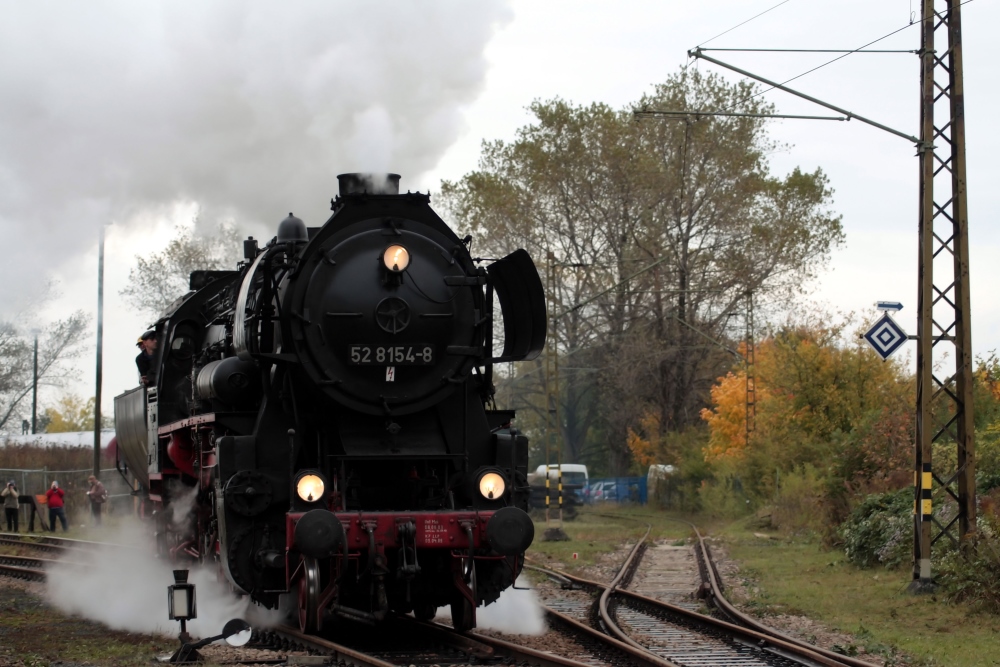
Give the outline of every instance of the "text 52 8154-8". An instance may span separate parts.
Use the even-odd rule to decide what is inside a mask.
[[[427,344],[389,346],[380,345],[355,344],[349,346],[349,363],[353,365],[429,365],[434,363],[434,347]]]

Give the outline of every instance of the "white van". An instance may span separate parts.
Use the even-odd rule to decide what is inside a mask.
[[[584,488],[588,487],[589,479],[587,466],[582,464],[562,464],[561,467],[563,485],[567,484],[580,485]],[[550,464],[548,467],[548,478],[551,480],[556,480],[559,474],[560,468],[559,464]],[[546,476],[546,465],[540,465],[536,470],[535,475],[543,480]]]

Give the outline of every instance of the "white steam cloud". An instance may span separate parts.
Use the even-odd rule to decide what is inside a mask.
[[[168,620],[167,587],[174,583],[171,563],[155,558],[152,550],[100,547],[81,554],[74,554],[48,568],[45,596],[50,604],[64,613],[78,615],[104,624],[113,629],[144,633],[154,633],[175,636],[179,633],[179,622]],[[277,611],[271,612],[235,596],[219,579],[216,572],[206,566],[190,571],[189,582],[196,585],[197,619],[188,623],[188,631],[197,638],[219,634],[227,620],[242,617],[257,628],[272,626],[282,621],[283,615]],[[139,538],[149,527],[130,522],[111,540],[122,545],[143,541]]]
[[[168,484],[171,500],[169,507],[171,524],[175,530],[182,531],[192,523],[189,519],[195,505],[199,490],[198,486],[188,487],[178,480],[171,480]]]
[[[477,610],[477,626],[482,629],[490,629],[509,634],[540,635],[546,631],[543,611],[537,595],[533,589],[522,589],[508,588],[501,593],[497,601],[492,604]],[[530,583],[520,577],[516,583],[517,587],[526,587]]]
[[[487,68],[483,50],[495,31],[512,18],[503,0],[476,2],[441,0],[431,3],[367,3],[321,0],[275,3],[264,0],[222,0],[210,3],[140,2],[34,3],[0,0],[0,205],[0,232],[9,257],[0,265],[0,284],[23,285],[26,274],[39,278],[37,267],[59,268],[96,244],[98,225],[111,221],[136,225],[181,203],[197,202],[206,221],[232,217],[245,232],[268,232],[291,210],[311,224],[320,224],[328,214],[326,203],[336,192],[336,173],[352,171],[394,171],[410,181],[432,168],[463,127],[461,112],[482,90]],[[0,314],[25,301],[26,293],[0,291]]]
[[[82,616],[117,630],[177,636],[180,623],[168,620],[167,589],[174,581],[171,562],[156,558],[150,546],[153,540],[149,526],[134,519],[126,521],[108,538],[110,543],[124,545],[146,545],[139,548],[101,547],[74,554],[48,567],[45,598],[52,606],[66,614]],[[288,610],[268,610],[254,604],[248,598],[235,596],[211,566],[190,569],[189,579],[196,587],[197,619],[188,623],[188,631],[197,638],[219,634],[226,621],[234,618],[244,618],[255,628],[272,627],[284,621]],[[546,629],[542,608],[534,591],[510,589],[502,592],[497,602],[477,610],[478,628],[511,634],[542,635]],[[441,607],[438,617],[450,619],[448,607]],[[518,587],[528,583],[519,579]]]
[[[543,635],[546,631],[543,609],[538,597],[533,589],[526,588],[530,583],[520,577],[516,584],[519,589],[511,588],[505,589],[494,603],[477,609],[476,614],[477,628],[481,630],[492,630],[508,634],[533,635]],[[449,607],[440,607],[436,618],[451,623],[451,616]]]

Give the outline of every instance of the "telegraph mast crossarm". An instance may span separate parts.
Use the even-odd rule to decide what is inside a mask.
[[[704,54],[702,49],[699,47],[688,51],[689,57],[702,59],[720,66],[770,86],[845,115],[848,120],[855,119],[883,130],[890,133],[908,140],[920,147],[922,143],[920,139],[877,122],[788,87]]]

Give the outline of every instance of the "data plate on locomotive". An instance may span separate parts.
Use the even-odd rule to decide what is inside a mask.
[[[435,363],[434,346],[427,344],[397,345],[393,346],[363,344],[351,344],[349,348],[349,354],[348,358],[351,365],[390,365],[395,366],[418,365],[429,365]]]

